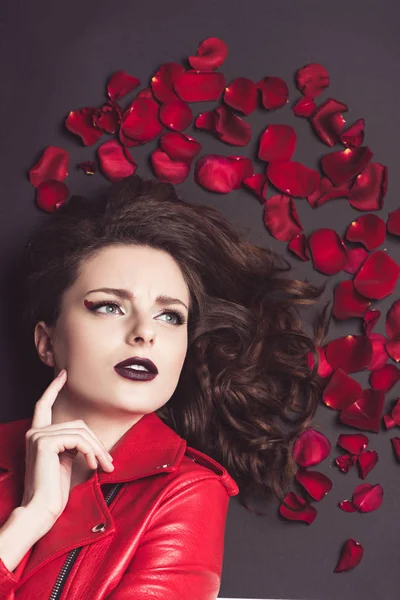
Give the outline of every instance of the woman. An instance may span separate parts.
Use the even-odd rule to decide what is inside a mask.
[[[180,200],[171,185],[132,176],[112,185],[105,196],[95,201],[73,196],[37,231],[26,248],[26,325],[33,334],[38,357],[57,374],[35,406],[33,417],[0,425],[0,598],[58,598],[204,600],[217,598],[222,570],[224,534],[229,497],[239,494],[240,503],[257,515],[247,502],[251,496],[282,498],[295,470],[291,450],[295,437],[309,425],[321,395],[317,349],[327,325],[319,321],[312,338],[303,331],[296,306],[315,304],[325,288],[279,277],[279,271],[287,270],[272,251],[249,244],[216,209]],[[313,371],[308,365],[311,352],[315,363]]]

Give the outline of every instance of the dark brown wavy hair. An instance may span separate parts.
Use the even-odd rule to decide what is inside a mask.
[[[172,185],[134,175],[108,187],[107,191],[90,200],[81,196],[73,196],[43,223],[26,244],[23,255],[26,264],[24,322],[26,328],[32,330],[41,319],[49,326],[54,326],[60,313],[63,293],[78,277],[83,262],[105,247],[118,244],[134,244],[167,251],[177,262],[190,291],[187,353],[178,384],[170,400],[155,413],[193,447],[212,457],[223,465],[239,486],[239,502],[254,514],[263,515],[248,504],[251,498],[264,500],[275,495],[282,501],[296,471],[292,450],[295,438],[310,425],[321,398],[323,382],[317,372],[319,361],[317,346],[322,344],[328,331],[330,318],[327,303],[314,321],[312,337],[306,333],[298,308],[318,304],[327,284],[317,287],[305,281],[282,277],[281,273],[291,269],[290,263],[272,250],[250,244],[217,209],[206,205],[192,204],[180,198]],[[308,366],[307,353],[313,354],[314,368]]]

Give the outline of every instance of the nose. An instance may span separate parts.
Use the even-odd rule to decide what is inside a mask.
[[[131,328],[128,335],[129,341],[130,343],[134,342],[143,341],[147,343],[154,342],[155,331],[154,330],[154,324],[152,318],[144,316],[137,315]]]

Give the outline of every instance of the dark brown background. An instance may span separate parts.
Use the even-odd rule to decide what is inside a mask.
[[[283,77],[290,86],[290,103],[283,109],[270,113],[260,110],[246,118],[253,125],[254,141],[248,148],[230,148],[205,133],[188,129],[203,145],[203,153],[251,155],[257,145],[258,134],[270,123],[292,123],[299,137],[294,159],[313,168],[321,155],[331,150],[313,135],[306,120],[293,117],[290,107],[299,96],[292,81],[296,70],[309,62],[321,62],[330,72],[331,86],[318,101],[333,97],[348,104],[350,110],[345,117],[349,125],[362,116],[366,119],[366,144],[374,151],[374,160],[389,167],[389,189],[381,215],[385,219],[398,205],[399,172],[398,161],[399,105],[399,10],[397,0],[322,0],[261,0],[245,1],[231,0],[120,2],[76,0],[67,2],[3,0],[0,19],[1,103],[1,254],[2,258],[1,417],[3,421],[30,416],[33,405],[49,381],[51,373],[36,360],[31,338],[27,341],[18,333],[20,302],[15,261],[31,230],[47,216],[34,205],[35,194],[26,174],[48,145],[59,145],[70,152],[71,164],[68,182],[71,192],[92,195],[109,184],[100,174],[92,178],[73,168],[77,161],[94,159],[95,147],[86,148],[62,126],[69,110],[105,102],[105,82],[114,71],[122,69],[141,79],[143,88],[159,65],[167,61],[181,61],[195,52],[199,41],[211,36],[219,36],[229,45],[229,56],[222,69],[228,80],[242,75],[257,81],[267,75]],[[332,478],[334,485],[329,495],[317,505],[318,517],[312,525],[282,521],[277,514],[277,503],[270,505],[266,518],[253,517],[232,498],[228,515],[221,597],[337,600],[394,599],[399,596],[399,487],[400,465],[396,463],[389,440],[399,431],[368,433],[371,449],[377,450],[381,459],[366,481],[383,484],[385,495],[381,509],[369,514],[345,514],[337,508],[337,502],[350,497],[355,486],[361,482],[355,470],[344,476],[332,463],[341,452],[334,446],[339,433],[356,431],[337,423],[337,414],[321,404],[316,421],[332,441],[332,454],[317,468]],[[211,194],[194,185],[192,174],[178,189],[190,202],[212,204],[247,233],[250,241],[284,252],[294,266],[293,275],[320,283],[328,278],[286,252],[286,244],[272,238],[263,225],[261,205],[245,189],[226,195]],[[360,215],[343,200],[335,200],[313,211],[304,199],[294,200],[306,233],[323,226],[332,227],[343,236],[349,223]],[[351,536],[365,547],[364,561],[352,572],[333,574],[342,543]],[[151,175],[147,159],[156,142],[131,150],[142,175]],[[330,337],[361,332],[358,318],[333,326]],[[382,317],[375,331],[383,334],[386,311],[398,296],[398,288],[395,294],[372,305],[382,310]],[[384,244],[391,256],[399,260],[398,243],[393,237]],[[329,278],[328,297],[338,281],[350,278],[345,272]],[[213,107],[214,103],[191,105],[195,114]],[[358,373],[354,377],[367,388],[369,373]],[[399,390],[398,385],[387,394],[387,405],[391,404]],[[132,93],[121,101],[124,108],[133,98]]]

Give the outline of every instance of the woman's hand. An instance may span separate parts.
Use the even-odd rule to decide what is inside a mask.
[[[31,429],[26,432],[26,448],[24,493],[21,506],[34,506],[38,512],[45,514],[53,524],[59,518],[67,503],[70,491],[72,468],[73,460],[78,452],[84,454],[89,468],[94,470],[98,468],[97,460],[103,470],[110,472],[114,469],[107,450],[83,420],[65,422],[52,425],[52,407],[60,391],[67,379],[66,371],[62,370],[50,384],[36,404]]]

